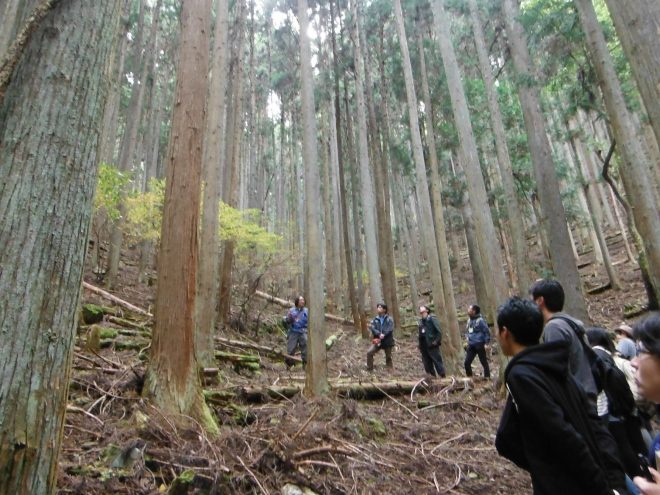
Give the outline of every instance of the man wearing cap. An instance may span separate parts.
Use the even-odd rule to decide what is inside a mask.
[[[632,328],[622,322],[615,330],[616,342],[616,349],[619,354],[626,359],[630,360],[636,357],[637,353],[635,344],[632,338]]]
[[[372,338],[372,344],[367,353],[367,371],[373,371],[374,365],[374,355],[382,349],[385,353],[386,361],[386,367],[393,370],[392,351],[395,344],[393,333],[394,327],[394,322],[392,318],[388,313],[388,308],[386,304],[382,302],[377,304],[377,314],[370,323],[369,328]]]

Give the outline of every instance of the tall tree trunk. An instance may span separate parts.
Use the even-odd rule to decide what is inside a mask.
[[[426,130],[428,146],[429,166],[431,174],[431,196],[432,200],[435,238],[437,244],[447,318],[449,326],[448,334],[455,352],[460,351],[460,335],[451,269],[449,259],[449,251],[446,236],[445,216],[442,201],[442,182],[439,172],[439,165],[437,157],[437,151],[433,121],[433,109],[428,81],[421,29],[418,29],[417,35],[423,96],[425,108]]]
[[[308,343],[308,361],[306,369],[306,380],[305,393],[313,397],[325,394],[329,389],[327,378],[327,364],[324,329],[324,277],[322,261],[322,238],[320,229],[321,217],[320,207],[318,199],[321,193],[317,146],[316,121],[310,43],[307,33],[309,25],[307,0],[298,0],[298,19],[300,26],[300,53],[301,71],[300,75],[303,118],[303,153],[305,186],[306,234],[306,258],[305,275],[307,279],[309,316]]]
[[[208,89],[207,83],[211,9],[211,0],[188,0],[181,5],[181,36],[179,49],[175,101],[181,103],[174,107],[168,157],[166,185],[158,269],[159,276],[156,294],[154,325],[150,362],[146,372],[143,395],[153,401],[160,410],[177,418],[189,416],[212,432],[217,433],[217,426],[203,397],[194,347],[196,278],[198,250],[198,227],[200,203],[200,182],[205,122],[205,101]]]
[[[362,209],[364,220],[363,226],[365,237],[367,268],[369,276],[370,307],[375,310],[376,305],[383,300],[383,293],[378,260],[378,245],[376,235],[376,218],[374,189],[368,150],[367,121],[364,87],[364,69],[358,23],[355,21],[353,30],[355,81],[355,92],[357,108],[358,148]],[[352,0],[351,5],[354,20],[357,20],[357,11],[356,0]]]
[[[390,211],[389,197],[387,193],[389,186],[385,180],[387,172],[384,155],[381,145],[380,131],[377,122],[373,95],[371,73],[371,61],[364,31],[361,24],[361,11],[357,18],[359,26],[360,45],[365,48],[362,52],[364,64],[365,89],[368,112],[368,127],[371,133],[372,155],[372,167],[375,189],[375,199],[376,209],[378,257],[379,269],[383,287],[383,293],[389,307],[396,329],[400,324],[400,318],[396,286],[392,241],[391,225],[389,211]]]
[[[130,2],[127,0],[123,0],[122,11],[122,24],[123,28],[117,34],[115,42],[115,47],[116,53],[113,54],[113,60],[111,76],[111,84],[107,103],[104,111],[103,126],[99,155],[100,162],[109,164],[114,163],[114,157],[116,145],[117,131],[117,124],[120,108],[120,97],[123,79],[124,79],[124,68],[128,39]]]
[[[619,152],[623,163],[620,169],[620,175],[633,212],[635,225],[642,239],[648,265],[648,276],[654,291],[656,300],[660,300],[660,225],[660,211],[658,207],[658,199],[649,172],[649,168],[644,151],[631,115],[626,106],[620,84],[599,23],[590,0],[574,0],[576,4],[600,87],[602,91],[605,104]]]
[[[660,3],[655,0],[605,0],[611,15],[617,34],[630,65],[649,117],[658,145],[660,145],[660,87],[658,83],[660,79]]]
[[[415,164],[417,191],[420,201],[421,225],[422,237],[433,289],[433,299],[442,327],[451,331],[453,325],[449,323],[441,273],[437,247],[434,234],[432,210],[422,146],[417,107],[418,102],[415,92],[412,74],[412,70],[400,0],[394,0],[394,11],[396,22],[396,26],[402,57],[405,83],[413,154]],[[459,369],[459,351],[454,345],[461,340],[459,335],[451,335],[449,346],[445,348],[446,352],[447,370],[451,373],[457,373]]]
[[[434,0],[432,4],[434,24],[445,70],[453,110],[454,118],[459,137],[459,159],[464,170],[477,238],[485,278],[490,285],[487,301],[479,301],[489,319],[494,320],[498,303],[505,300],[508,293],[508,287],[501,257],[501,252],[490,209],[483,177],[479,163],[479,158],[460,72],[451,38],[449,23],[444,7],[443,0]]]
[[[563,286],[566,296],[565,310],[588,324],[589,318],[582,290],[577,264],[572,252],[564,207],[561,201],[559,183],[554,165],[550,146],[546,134],[546,127],[540,108],[540,100],[538,86],[536,85],[524,32],[518,20],[520,14],[517,0],[502,0],[502,6],[510,48],[516,74],[523,82],[518,85],[518,89],[537,186],[543,216],[538,218],[540,222],[540,228],[546,230],[546,234],[552,267],[554,274]]]
[[[341,206],[341,222],[344,250],[344,255],[347,271],[347,282],[352,315],[356,331],[360,331],[361,327],[361,319],[358,298],[355,289],[353,265],[353,258],[351,255],[348,216],[347,197],[346,199],[347,187],[345,176],[344,150],[342,144],[341,108],[340,101],[339,76],[336,41],[334,29],[335,19],[334,0],[330,0],[331,24],[333,27],[331,36],[333,59],[334,93],[334,110],[337,145],[337,159],[339,186],[339,199]]]
[[[244,65],[243,58],[245,43],[244,28],[245,30],[244,10],[245,6],[243,2],[239,2],[237,6],[236,19],[237,46],[236,62],[232,85],[233,86],[231,112],[227,111],[226,148],[226,165],[224,169],[222,198],[227,204],[235,208],[238,206],[238,196],[239,174],[241,155],[241,141],[243,133],[243,113]],[[232,275],[234,258],[235,242],[230,239],[224,245],[220,267],[220,288],[218,308],[218,318],[223,322],[227,322],[230,316],[231,302]]]
[[[214,32],[213,58],[211,65],[211,78],[209,83],[208,112],[205,132],[203,162],[203,201],[202,222],[200,231],[201,239],[199,254],[199,280],[196,309],[195,353],[201,366],[208,367],[215,361],[213,336],[215,327],[218,291],[219,240],[218,236],[219,222],[220,178],[225,155],[225,111],[227,80],[229,15],[228,10],[228,2],[218,2]]]
[[[513,255],[517,280],[517,293],[525,295],[532,282],[530,271],[526,261],[528,254],[525,239],[524,225],[522,213],[517,197],[513,176],[512,168],[502,116],[495,88],[495,81],[492,73],[482,29],[482,23],[480,18],[476,0],[468,0],[474,37],[475,45],[479,61],[479,66],[484,82],[490,117],[494,138],[497,157],[504,194],[509,227],[511,234]]]
[[[56,487],[57,458],[61,444],[85,253],[96,181],[98,140],[107,92],[106,69],[118,27],[119,7],[117,3],[85,0],[52,3],[30,37],[0,101],[0,240],[0,334],[0,473],[0,494],[54,494]]]
[[[133,63],[132,72],[134,76],[129,103],[126,113],[125,124],[117,164],[119,171],[128,175],[132,170],[140,118],[142,109],[142,100],[144,92],[143,68],[146,64],[146,56],[143,52],[144,23],[146,2],[143,0],[139,0],[139,11],[135,39],[133,47]],[[116,285],[123,242],[123,220],[125,216],[125,204],[124,200],[126,191],[120,191],[119,209],[120,213],[119,217],[112,223],[105,281],[108,288],[112,289]]]

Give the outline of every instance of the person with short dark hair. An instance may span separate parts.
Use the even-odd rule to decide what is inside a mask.
[[[386,367],[393,368],[392,351],[395,343],[393,334],[394,328],[394,322],[392,318],[388,313],[388,308],[386,304],[382,302],[377,304],[377,314],[370,323],[369,328],[372,338],[372,344],[367,352],[367,371],[373,371],[373,363],[374,355],[382,349],[385,353],[386,361]]]
[[[497,338],[503,353],[512,357],[504,373],[508,395],[495,440],[497,452],[531,474],[534,495],[600,495],[625,492],[625,478],[622,467],[616,455],[616,446],[612,438],[588,405],[588,398],[582,389],[578,386],[569,370],[570,343],[564,339],[540,344],[544,320],[539,308],[531,301],[513,297],[499,307],[497,317]]]
[[[444,378],[446,375],[440,350],[442,334],[438,320],[431,312],[428,306],[422,304],[419,308],[420,319],[418,321],[418,338],[419,348],[425,372],[433,376],[439,375]]]
[[[633,326],[633,336],[637,343],[637,356],[630,362],[635,370],[635,377],[640,395],[656,404],[660,404],[660,313],[654,313]],[[660,495],[660,474],[657,470],[660,457],[660,434],[653,441],[649,449],[648,460],[652,481],[639,476],[634,478],[634,482],[644,495]]]
[[[583,344],[580,339],[588,346],[584,332],[584,327],[582,322],[563,312],[565,298],[563,288],[559,281],[552,279],[542,279],[535,282],[530,290],[531,297],[540,309],[544,319],[543,342],[551,342],[561,340],[568,342],[570,346],[569,361],[570,370],[579,384],[583,387],[595,408],[598,392],[598,388],[593,376],[589,360]]]
[[[285,318],[285,322],[288,329],[287,336],[287,355],[294,356],[297,350],[300,350],[303,366],[305,367],[307,359],[307,338],[308,316],[308,310],[305,306],[305,300],[303,296],[299,295],[295,299],[293,307],[289,309]],[[295,361],[287,358],[285,361],[289,367],[295,364]]]
[[[466,354],[464,364],[465,372],[468,377],[472,377],[472,362],[477,355],[483,368],[484,378],[490,378],[490,373],[489,364],[487,359],[486,346],[490,341],[490,331],[488,325],[482,316],[478,305],[474,304],[468,307],[468,320],[466,328],[467,343]]]

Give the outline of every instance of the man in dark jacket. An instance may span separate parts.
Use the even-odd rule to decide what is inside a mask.
[[[496,444],[498,453],[531,473],[534,495],[606,495],[625,492],[625,478],[621,464],[616,456],[616,445],[604,426],[596,417],[585,393],[577,384],[569,370],[569,343],[562,340],[539,344],[543,328],[543,316],[533,302],[515,297],[510,299],[499,308],[497,319],[499,343],[504,354],[513,357],[505,371],[505,381],[508,392],[508,397],[497,433]]]
[[[373,371],[373,359],[375,354],[382,349],[385,353],[386,359],[386,366],[393,369],[392,352],[394,345],[394,336],[393,338],[394,322],[388,313],[388,306],[384,303],[377,304],[377,314],[371,322],[369,327],[372,337],[372,344],[367,353],[367,370]]]
[[[441,332],[439,323],[436,317],[430,314],[430,310],[427,306],[423,305],[419,307],[419,312],[421,317],[418,322],[418,326],[419,334],[418,333],[419,348],[425,370],[429,375],[436,376],[436,372],[441,377],[445,377],[445,371],[442,358],[440,353],[441,339]]]
[[[468,313],[469,319],[466,326],[467,342],[466,354],[464,364],[465,372],[468,377],[472,377],[472,371],[471,364],[477,355],[483,367],[484,377],[489,378],[490,374],[489,366],[486,353],[486,346],[490,341],[490,331],[488,325],[485,320],[481,315],[479,306],[475,304],[468,307]]]

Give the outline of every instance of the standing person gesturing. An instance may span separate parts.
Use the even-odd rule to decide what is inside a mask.
[[[295,305],[288,312],[285,318],[285,322],[288,328],[287,339],[287,354],[292,357],[298,347],[300,350],[303,367],[305,367],[307,358],[307,339],[308,317],[308,310],[305,306],[305,300],[303,296],[298,296],[295,300]],[[293,366],[294,361],[287,359],[286,362],[287,366]]]

